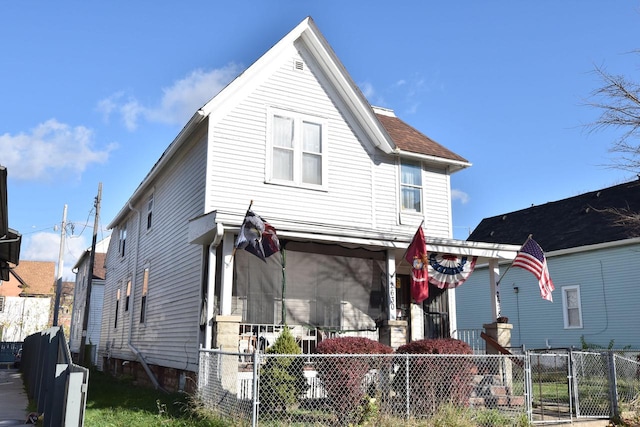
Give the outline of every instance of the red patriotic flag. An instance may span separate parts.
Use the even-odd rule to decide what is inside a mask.
[[[530,236],[515,258],[512,265],[530,271],[538,280],[542,298],[549,301],[552,301],[552,292],[555,288],[549,274],[546,259],[542,249]]]
[[[428,265],[429,261],[427,255],[426,242],[421,224],[409,246],[406,253],[405,258],[412,268],[411,281],[411,296],[418,304],[428,298]]]

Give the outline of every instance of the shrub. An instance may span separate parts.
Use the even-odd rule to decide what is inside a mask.
[[[302,353],[289,329],[285,327],[272,346],[267,350],[267,354],[275,355],[268,358],[260,373],[260,396],[261,408],[268,412],[277,410],[286,411],[289,406],[298,402],[299,398],[305,394],[309,386],[304,375],[304,359],[299,357],[274,356],[277,355],[296,355]]]
[[[322,382],[330,404],[338,418],[339,423],[343,425],[352,423],[359,424],[367,417],[371,415],[372,404],[375,392],[370,390],[367,397],[368,385],[365,377],[371,370],[383,368],[391,363],[389,358],[362,356],[364,355],[387,354],[393,353],[393,348],[366,338],[354,337],[342,337],[323,341],[318,344],[316,352],[323,354],[352,355],[343,357],[317,358],[317,368],[319,377]]]
[[[456,339],[448,338],[444,339],[430,339],[415,341],[398,348],[396,354],[425,355],[424,357],[411,356],[397,359],[398,369],[392,384],[397,394],[409,399],[412,411],[417,415],[431,415],[437,412],[442,405],[467,406],[473,388],[472,383],[473,375],[477,370],[471,358],[460,356],[437,357],[436,355],[469,355],[473,353],[471,347],[464,342]]]

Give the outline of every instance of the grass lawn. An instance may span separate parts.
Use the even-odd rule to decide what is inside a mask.
[[[141,426],[196,427],[206,426],[221,427],[231,425],[219,420],[205,417],[193,410],[193,406],[188,395],[181,393],[168,394],[148,388],[135,386],[128,380],[116,379],[100,372],[92,371],[89,377],[88,398],[86,406],[85,423],[86,427],[134,427]]]

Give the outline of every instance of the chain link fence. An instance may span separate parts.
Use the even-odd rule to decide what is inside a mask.
[[[337,426],[356,425],[381,419],[402,423],[408,420],[420,420],[436,417],[444,411],[453,411],[475,419],[482,425],[512,425],[516,419],[528,419],[529,411],[525,373],[526,356],[405,354],[399,355],[292,355],[229,353],[214,351],[201,351],[198,397],[205,406],[230,419],[255,425],[326,425]]]

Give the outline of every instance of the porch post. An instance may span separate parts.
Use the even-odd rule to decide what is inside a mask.
[[[498,259],[494,258],[489,261],[489,271],[490,289],[492,301],[491,305],[492,311],[492,320],[495,321],[500,315],[500,310],[499,291],[497,283],[500,273],[499,268]]]
[[[396,320],[397,316],[396,315],[397,304],[396,295],[396,275],[395,254],[393,250],[386,250],[386,259],[387,281],[386,286],[387,298],[388,304],[386,308],[387,312],[387,320]]]
[[[386,282],[385,286],[387,295],[386,299],[388,303],[385,309],[387,314],[387,319],[380,325],[379,332],[379,341],[384,344],[388,345],[395,349],[402,345],[406,344],[407,340],[407,320],[397,320],[396,276],[395,253],[393,249],[386,250]]]
[[[234,259],[232,259],[232,255],[234,244],[234,235],[231,233],[225,233],[222,244],[222,255],[221,278],[220,309],[220,315],[224,316],[228,316],[232,314],[232,306],[233,268]]]

